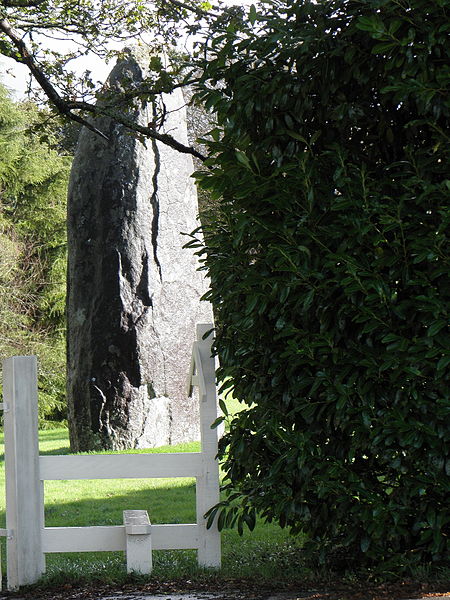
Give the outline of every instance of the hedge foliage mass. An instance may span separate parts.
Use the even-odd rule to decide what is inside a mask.
[[[313,549],[343,546],[367,563],[386,561],[444,561],[448,551],[449,433],[450,358],[449,329],[449,165],[450,3],[446,0],[383,0],[322,2],[275,0],[252,6],[247,14],[233,10],[218,25],[210,44],[210,60],[197,96],[217,115],[219,124],[207,142],[213,157],[197,178],[220,202],[205,229],[206,245],[198,249],[213,285],[208,297],[215,304],[219,325],[217,337],[221,382],[244,404],[221,443],[220,453],[225,465],[228,498],[210,513],[219,517],[219,526],[253,524],[256,512],[298,531],[306,531]]]

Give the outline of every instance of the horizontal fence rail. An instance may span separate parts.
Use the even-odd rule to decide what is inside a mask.
[[[202,472],[202,453],[165,453],[163,454],[125,454],[40,456],[39,460],[40,478],[44,480],[71,480],[145,478],[198,477]]]
[[[117,551],[124,551],[126,547],[126,537],[125,526],[95,526],[91,527],[57,527],[45,528],[42,535],[43,553],[74,552]],[[197,524],[169,524],[151,525],[152,548],[158,550],[189,549],[198,549],[199,543],[198,528]]]

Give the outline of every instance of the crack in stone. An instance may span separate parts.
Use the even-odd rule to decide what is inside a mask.
[[[170,446],[172,445],[173,425],[173,408],[172,410],[173,404],[174,403],[170,402],[168,408],[169,434],[168,445]]]
[[[153,301],[151,296],[149,292],[149,261],[148,254],[146,250],[144,250],[141,257],[141,272],[139,282],[136,288],[136,295],[141,301],[143,305],[144,309],[153,308]],[[143,309],[143,313],[145,312]]]
[[[152,178],[152,184],[153,190],[150,201],[153,211],[153,215],[151,227],[151,239],[152,243],[154,260],[159,272],[160,279],[162,280],[162,274],[161,265],[157,255],[159,227],[160,208],[158,194],[158,178],[161,167],[161,161],[160,152],[156,140],[152,139],[151,141],[154,158],[155,166]],[[153,104],[153,115],[156,120],[156,108]]]

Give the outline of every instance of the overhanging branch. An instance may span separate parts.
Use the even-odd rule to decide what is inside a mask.
[[[45,2],[45,0],[1,0],[0,4],[8,8],[11,7],[19,7],[23,8],[39,6]]]
[[[86,127],[103,138],[108,139],[106,135],[75,111],[86,112],[94,116],[107,116],[131,130],[161,142],[182,153],[190,154],[203,161],[207,158],[192,147],[186,146],[168,134],[160,133],[153,128],[141,126],[122,115],[114,112],[109,108],[103,108],[87,102],[75,102],[64,100],[40,68],[25,43],[12,27],[6,18],[1,18],[0,23],[0,30],[11,40],[18,52],[17,56],[10,56],[16,61],[27,66],[33,76],[51,103],[61,115]]]
[[[114,119],[119,123],[132,130],[145,136],[159,141],[181,153],[189,154],[203,161],[207,160],[205,156],[193,148],[185,145],[179,142],[174,138],[167,134],[160,133],[153,128],[149,127],[141,126],[121,116],[115,116]]]
[[[85,126],[107,140],[105,135],[80,116],[73,113],[67,103],[61,97],[49,80],[39,68],[24,42],[13,29],[6,18],[0,19],[0,30],[8,36],[18,51],[18,57],[13,57],[16,61],[26,65],[35,79],[51,102],[60,114],[64,115],[70,119],[79,123]]]
[[[204,17],[208,16],[208,13],[199,7],[191,6],[181,1],[177,0],[167,0],[169,4],[178,8],[189,11],[194,13],[198,16]]]

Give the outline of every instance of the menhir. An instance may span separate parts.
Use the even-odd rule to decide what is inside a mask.
[[[196,324],[213,322],[210,304],[199,300],[208,288],[193,252],[182,248],[188,239],[182,233],[193,231],[199,224],[196,192],[191,176],[193,169],[192,158],[154,140],[140,140],[112,119],[104,117],[94,120],[95,127],[105,134],[108,140],[85,128],[81,132],[71,174],[68,201],[68,291],[67,299],[68,342],[67,390],[71,447],[73,451],[151,447],[198,439],[198,413],[197,398],[187,398],[186,381]],[[180,90],[156,99],[167,115],[162,130],[187,145],[186,116],[182,94]],[[126,86],[139,84],[143,80],[145,60],[130,54],[112,70],[107,82],[109,93]],[[149,104],[131,109],[129,115],[136,123],[146,125],[155,119],[155,105]]]

